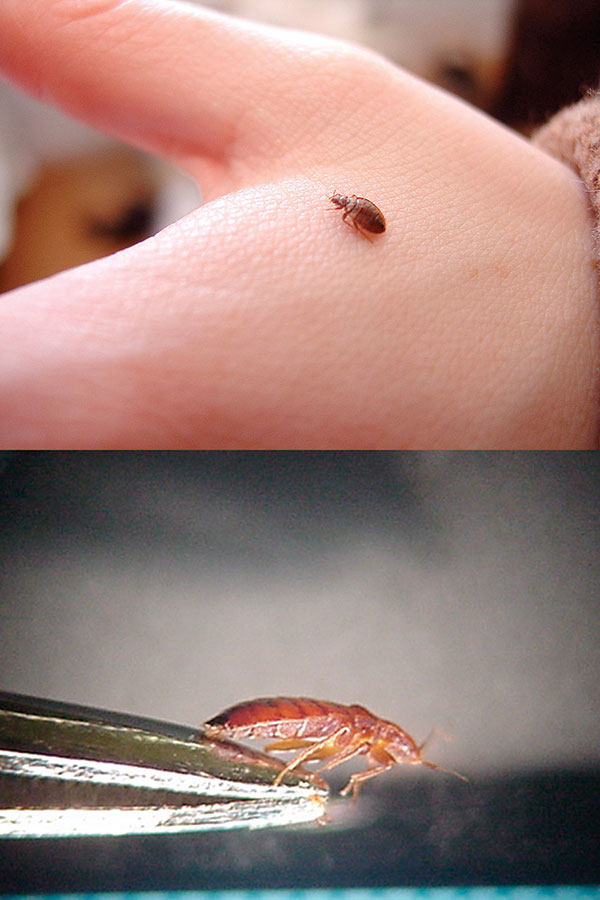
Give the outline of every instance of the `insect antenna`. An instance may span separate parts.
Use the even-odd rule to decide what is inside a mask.
[[[467,777],[456,771],[431,762],[427,760],[421,759],[421,763],[426,766],[432,769],[444,772],[445,773],[450,774],[458,778],[464,782],[468,782],[469,780]]]
[[[421,763],[429,768],[450,774],[465,782],[470,781],[467,777],[454,770],[440,766],[422,758],[421,756]],[[433,728],[422,743],[418,747],[419,755],[429,742],[435,733],[440,733],[447,741],[450,737],[438,728]]]

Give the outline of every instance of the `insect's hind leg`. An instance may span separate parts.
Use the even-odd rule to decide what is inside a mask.
[[[346,217],[350,214],[347,211],[342,217],[342,221],[343,221],[352,228],[363,237],[366,238],[371,245],[375,245],[374,244],[373,240],[369,237],[368,233],[359,226],[355,220],[351,218],[349,219]]]

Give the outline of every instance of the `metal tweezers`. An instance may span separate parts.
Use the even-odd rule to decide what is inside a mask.
[[[0,837],[53,837],[166,833],[289,825],[323,819],[328,786],[317,776],[291,771],[277,787],[271,783],[284,766],[280,761],[230,741],[209,739],[199,729],[59,702],[0,692]]]

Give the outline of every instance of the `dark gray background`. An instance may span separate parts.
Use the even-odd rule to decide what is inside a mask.
[[[267,695],[304,695],[363,705],[403,726],[420,740],[435,726],[451,739],[435,735],[427,752],[431,759],[469,774],[594,769],[600,760],[599,464],[594,454],[470,453],[31,453],[5,455],[0,485],[0,688],[196,725],[238,700]]]

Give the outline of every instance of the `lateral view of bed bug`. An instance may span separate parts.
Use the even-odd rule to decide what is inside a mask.
[[[363,782],[384,772],[399,763],[420,764],[430,768],[447,772],[466,781],[465,777],[422,758],[423,745],[418,745],[413,738],[396,724],[379,718],[358,704],[348,706],[328,701],[297,697],[275,697],[246,701],[230,707],[204,724],[206,732],[211,737],[236,739],[276,739],[265,748],[267,752],[301,750],[279,773],[273,783],[278,786],[286,774],[306,762],[317,760],[327,760],[316,772],[326,771],[358,755],[365,754],[370,768],[352,775],[340,794],[345,795],[351,792],[355,798]]]
[[[386,230],[386,223],[383,213],[373,202],[365,198],[354,195],[348,196],[334,192],[329,199],[336,207],[345,210],[341,219],[373,243],[367,233],[380,234]]]

